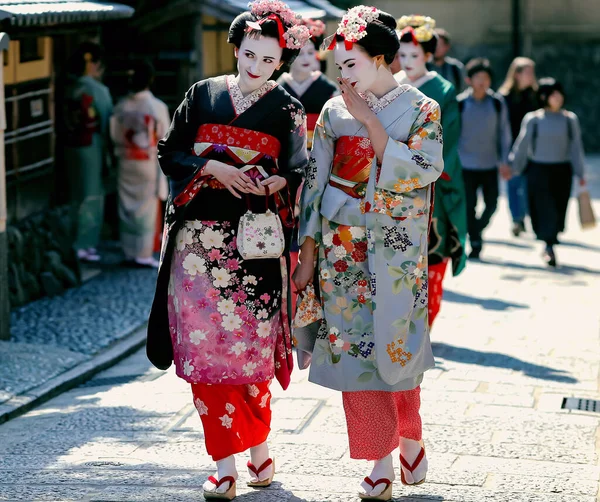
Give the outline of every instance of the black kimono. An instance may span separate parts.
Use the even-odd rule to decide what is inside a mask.
[[[275,374],[284,387],[290,382],[285,367],[291,356],[286,294],[287,274],[279,259],[242,260],[235,245],[235,236],[240,218],[249,208],[254,212],[265,212],[265,197],[252,195],[237,199],[214,178],[202,174],[207,161],[213,159],[235,166],[259,165],[270,175],[278,175],[287,179],[287,186],[269,199],[271,208],[278,211],[290,239],[293,222],[293,202],[307,164],[306,137],[306,120],[302,105],[274,82],[269,82],[244,98],[233,75],[202,80],[192,87],[175,113],[170,129],[158,146],[158,155],[161,167],[169,179],[171,191],[167,204],[164,241],[156,290],[148,325],[147,353],[150,360],[157,368],[166,369],[174,359],[178,375],[191,383],[226,384],[244,384],[269,380]]]

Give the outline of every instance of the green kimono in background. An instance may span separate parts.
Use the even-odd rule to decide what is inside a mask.
[[[441,108],[441,123],[443,131],[443,147],[444,173],[435,184],[434,209],[429,237],[429,265],[434,265],[440,263],[447,258],[452,259],[452,268],[454,277],[464,269],[466,261],[465,247],[467,227],[465,189],[462,174],[462,168],[458,153],[458,143],[461,129],[460,116],[455,89],[453,85],[435,72],[428,72],[425,76],[411,84],[417,87],[424,94],[438,102]],[[398,78],[403,83],[410,83],[403,78]]]
[[[107,155],[107,146],[109,122],[113,106],[111,95],[107,87],[92,77],[84,76],[69,81],[65,89],[62,119],[64,123],[65,137],[65,157],[69,198],[76,213],[76,234],[75,249],[95,248],[99,242],[103,223],[104,205],[104,195],[103,173]]]

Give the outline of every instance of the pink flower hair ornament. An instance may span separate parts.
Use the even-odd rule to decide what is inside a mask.
[[[286,43],[286,47],[289,49],[299,50],[308,42],[311,37],[310,30],[306,26],[300,25],[295,25],[290,28],[284,33],[283,37]]]
[[[274,14],[278,16],[285,25],[294,25],[298,24],[302,17],[292,11],[287,4],[279,0],[256,0],[248,4],[251,13],[257,18],[265,18],[270,14]]]
[[[279,41],[280,47],[296,50],[302,48],[310,38],[310,33],[307,27],[300,24],[302,21],[302,17],[293,12],[286,4],[279,0],[257,0],[248,4],[251,13],[257,18],[256,22],[247,22],[247,31],[262,31],[261,25],[268,20],[272,20],[276,22],[278,27]]]
[[[325,23],[323,21],[319,20],[308,19],[304,19],[303,24],[309,29],[311,38],[317,38],[321,36],[325,33],[326,27]]]
[[[368,24],[378,19],[379,13],[378,8],[361,5],[356,7],[349,9],[340,22],[336,31],[336,35],[343,37],[346,50],[352,50],[353,44],[364,38],[367,34],[367,28]],[[336,45],[336,36],[334,35],[327,49],[332,51]]]

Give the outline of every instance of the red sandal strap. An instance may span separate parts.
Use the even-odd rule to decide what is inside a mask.
[[[273,462],[272,458],[269,458],[257,469],[249,460],[247,464],[248,469],[252,471],[256,476],[258,478],[260,473],[268,467],[273,464]]]
[[[386,484],[386,487],[391,484],[390,480],[386,478],[381,478],[377,480],[374,483],[373,481],[370,477],[366,477],[364,480],[366,483],[374,489],[377,485],[384,483]]]
[[[226,476],[218,480],[213,476],[209,476],[208,479],[211,483],[215,485],[217,489],[222,485],[227,482],[230,482],[230,489],[236,481],[232,476]]]
[[[418,467],[425,455],[425,451],[423,447],[421,447],[421,449],[417,457],[412,465],[408,463],[404,457],[400,453],[400,460],[403,467],[407,469],[411,473]]]

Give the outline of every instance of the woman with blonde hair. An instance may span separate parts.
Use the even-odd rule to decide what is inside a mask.
[[[511,64],[504,82],[498,92],[504,96],[508,109],[513,141],[518,137],[522,121],[526,114],[539,108],[537,93],[538,86],[535,73],[535,61],[525,57],[516,57]],[[508,200],[513,222],[512,233],[516,237],[525,230],[524,219],[528,211],[525,182],[523,176],[513,176],[508,182]]]

